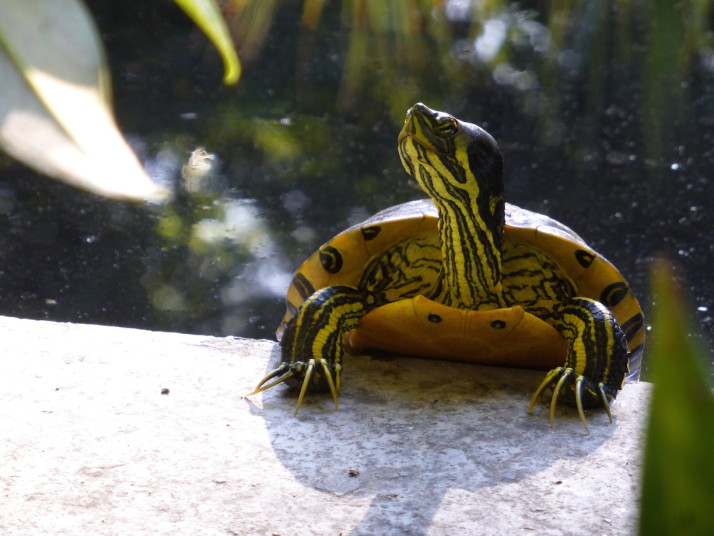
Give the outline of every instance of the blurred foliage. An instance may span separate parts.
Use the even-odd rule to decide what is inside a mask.
[[[108,72],[99,36],[86,8],[81,0],[7,0],[0,8],[0,145],[7,153],[42,173],[94,193],[118,199],[162,201],[167,197],[166,189],[148,177],[116,127],[112,112]],[[174,0],[178,5],[194,20],[218,48],[226,68],[225,83],[236,83],[240,74],[240,65],[222,17],[213,0]]]
[[[643,487],[641,504],[640,535],[653,534],[687,536],[714,534],[714,457],[714,395],[705,380],[706,351],[689,335],[694,325],[688,312],[682,292],[674,283],[672,266],[661,258],[655,266],[652,274],[655,303],[653,310],[653,334],[650,354],[654,384],[645,452]]]
[[[560,143],[575,131],[596,137],[604,106],[614,85],[627,92],[630,107],[626,112],[642,109],[638,123],[645,142],[645,158],[660,158],[685,124],[683,120],[689,86],[681,82],[688,77],[698,60],[711,54],[712,38],[709,0],[687,0],[675,3],[667,0],[582,3],[561,0],[547,3],[462,0],[351,0],[335,4],[317,0],[303,1],[297,66],[307,63],[320,52],[311,44],[322,25],[339,24],[341,82],[336,102],[344,112],[378,113],[385,104],[394,125],[402,122],[405,102],[413,101],[416,95],[428,95],[437,108],[483,86],[493,91],[493,82],[512,95],[516,95],[523,113],[539,117],[539,134],[552,144]],[[241,0],[227,3],[230,12],[238,15],[233,26],[240,50],[249,61],[258,58],[278,9],[275,2]],[[580,105],[576,116],[568,99],[574,97],[560,87],[580,85]],[[365,107],[365,98],[378,106]],[[623,79],[633,84],[628,88]]]
[[[160,200],[166,197],[165,189],[151,181],[116,127],[111,109],[108,74],[100,41],[87,10],[80,0],[35,0],[31,1],[8,0],[0,5],[0,147],[10,155],[42,173],[95,193],[119,199],[144,200]]]
[[[239,79],[241,72],[240,63],[220,10],[214,0],[173,0],[198,25],[218,50],[225,66],[224,83],[229,84],[235,84]]]

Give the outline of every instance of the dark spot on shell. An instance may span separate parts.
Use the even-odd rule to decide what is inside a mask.
[[[595,258],[595,256],[593,253],[583,250],[576,250],[575,257],[577,261],[583,268],[587,268],[591,265]]]
[[[296,273],[292,280],[292,284],[296,289],[304,301],[316,291],[310,281],[301,273]]]
[[[331,246],[324,246],[319,252],[319,258],[322,266],[328,273],[335,274],[341,270],[343,265],[343,260],[342,256],[338,250]]]
[[[367,227],[364,227],[360,230],[365,241],[370,241],[377,237],[381,231],[381,226],[371,226]]]
[[[299,309],[299,305],[296,305],[288,301],[286,303],[286,309],[288,313],[292,316],[296,316],[295,315]]]
[[[625,322],[620,326],[625,335],[628,340],[631,340],[638,331],[643,327],[644,323],[644,319],[643,314],[639,313],[634,316]]]
[[[629,291],[629,287],[623,282],[618,282],[608,285],[602,292],[599,301],[607,307],[611,308],[615,306],[623,300]]]

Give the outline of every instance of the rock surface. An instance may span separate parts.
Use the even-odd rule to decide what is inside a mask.
[[[613,424],[601,410],[588,412],[590,435],[586,435],[573,409],[559,407],[554,428],[549,427],[547,406],[539,405],[531,416],[526,411],[530,396],[544,373],[405,358],[351,357],[346,364],[339,412],[325,395],[311,394],[297,417],[293,416],[296,394],[282,386],[245,399],[278,354],[275,342],[162,333],[109,327],[52,323],[1,317],[0,324],[5,349],[0,384],[0,496],[0,533],[7,535],[147,534],[196,535],[499,535],[628,535],[636,533],[641,454],[650,384],[626,385],[613,408]]]

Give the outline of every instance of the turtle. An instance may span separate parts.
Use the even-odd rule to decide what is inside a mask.
[[[261,380],[251,395],[285,382],[300,387],[295,413],[299,411],[308,388],[329,390],[337,409],[344,355],[373,350],[419,357],[548,370],[530,400],[529,414],[548,386],[553,388],[550,406],[551,427],[559,398],[576,409],[586,431],[585,409],[602,406],[612,422],[610,405],[627,378],[637,378],[645,336],[643,311],[621,273],[568,227],[549,217],[505,202],[502,155],[494,138],[480,127],[418,103],[409,109],[398,137],[398,152],[404,168],[429,197],[388,208],[334,236],[298,268],[287,291],[287,310],[276,333],[281,345],[281,363]]]

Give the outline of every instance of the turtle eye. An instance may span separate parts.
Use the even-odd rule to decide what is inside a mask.
[[[448,138],[452,137],[457,134],[458,130],[458,124],[455,118],[450,117],[439,121],[435,128],[435,133],[439,136],[443,138]]]

